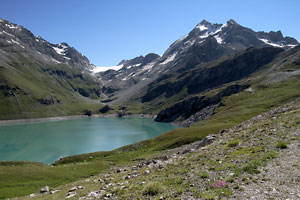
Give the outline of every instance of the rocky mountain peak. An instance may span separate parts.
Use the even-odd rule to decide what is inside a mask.
[[[239,25],[235,20],[231,19],[227,21],[226,24],[231,25]]]
[[[0,19],[0,47],[2,51],[9,53],[20,53],[29,54],[39,58],[39,59],[56,64],[66,64],[70,66],[78,68],[82,70],[88,70],[93,68],[93,66],[87,58],[80,53],[74,48],[69,46],[67,43],[63,42],[59,44],[53,44],[45,40],[41,36],[36,36],[28,30],[22,26],[12,23],[4,19]]]

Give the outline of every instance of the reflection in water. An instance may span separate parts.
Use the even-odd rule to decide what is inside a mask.
[[[38,161],[48,163],[52,163],[60,157],[97,151],[111,150],[116,148],[160,135],[160,134],[178,127],[173,125],[164,123],[159,123],[155,122],[151,119],[135,118],[83,118],[85,119],[67,120],[53,122],[35,123],[22,124],[14,125],[0,126],[0,160],[21,160]]]

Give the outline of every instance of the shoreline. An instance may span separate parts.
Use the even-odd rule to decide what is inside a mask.
[[[129,114],[121,116],[121,117],[117,114],[95,114],[91,116],[84,115],[80,115],[62,116],[52,117],[38,118],[20,119],[1,120],[0,121],[0,126],[3,125],[10,125],[26,123],[30,123],[49,122],[56,121],[69,120],[85,118],[95,118],[99,117],[116,118],[155,118],[155,115],[143,114]]]

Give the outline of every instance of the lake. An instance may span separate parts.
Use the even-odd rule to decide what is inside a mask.
[[[154,122],[151,118],[114,118],[94,117],[92,118],[86,118],[36,123],[28,123],[0,126],[0,160],[11,161],[21,161],[21,160],[42,162],[50,164],[62,157],[91,152],[112,150],[125,145],[132,144],[137,142],[155,137],[167,131],[174,129],[179,127],[170,124]]]

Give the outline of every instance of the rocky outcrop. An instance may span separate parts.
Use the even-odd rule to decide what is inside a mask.
[[[25,92],[24,90],[17,86],[14,87],[6,85],[0,85],[0,92],[3,91],[4,95],[7,97],[13,97],[17,96],[21,94],[26,95],[28,95],[28,92]]]
[[[57,99],[57,97],[53,96],[49,96],[51,97],[47,97],[38,99],[38,101],[40,104],[47,105],[51,105],[57,103],[61,103],[61,100]]]
[[[112,110],[112,108],[107,105],[106,104],[103,108],[99,109],[99,112],[102,113],[106,113],[110,110]]]
[[[158,79],[154,82],[148,85],[146,94],[142,98],[142,102],[147,102],[151,101],[164,94],[165,98],[169,98],[187,88],[188,94],[196,94],[204,91],[230,82],[239,80],[251,74],[259,69],[273,60],[276,55],[277,55],[284,50],[277,48],[270,47],[260,48],[255,48],[251,47],[243,52],[229,58],[224,61],[219,63],[213,64],[208,67],[204,65],[200,65],[186,73],[182,73],[175,78],[174,74],[168,76],[164,79]]]
[[[40,189],[40,193],[45,193],[49,192],[49,186],[45,186],[45,187]]]
[[[214,96],[210,98],[203,96],[198,96],[187,99],[177,103],[170,107],[160,112],[155,119],[155,121],[162,122],[166,122],[183,121],[183,123],[178,125],[189,126],[196,122],[204,119],[212,115],[213,115],[214,110],[221,101],[223,97],[232,95],[233,94],[238,93],[245,89],[249,87],[249,85],[231,85],[226,88]]]

